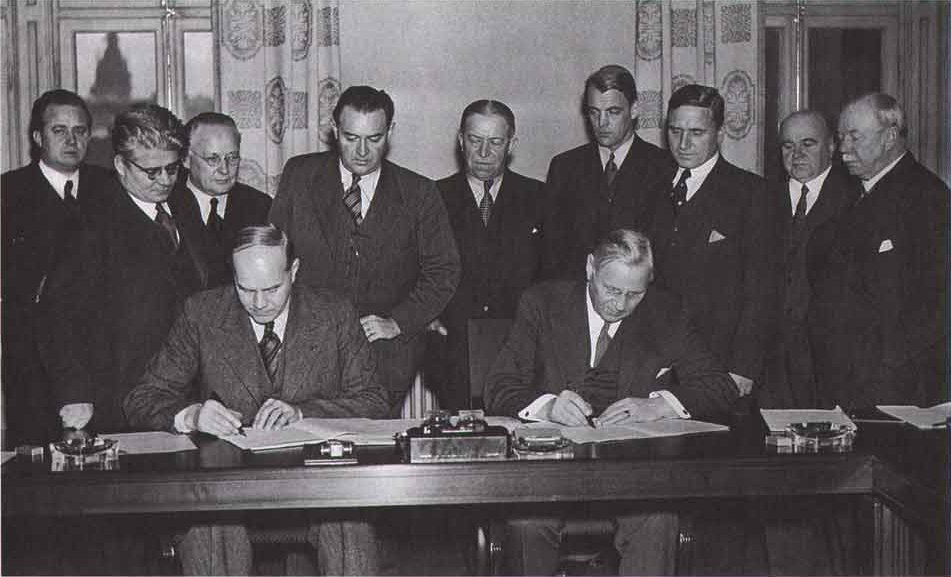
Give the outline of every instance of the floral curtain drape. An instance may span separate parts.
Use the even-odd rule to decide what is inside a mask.
[[[756,81],[759,63],[759,6],[755,0],[636,0],[635,73],[640,102],[639,135],[659,145],[665,140],[663,129],[667,102],[674,91],[685,84],[696,83],[717,87],[726,103],[724,140],[722,146],[723,155],[733,163],[752,171],[761,172],[761,155],[759,123],[762,117]]]
[[[218,0],[214,12],[219,65],[220,109],[235,119],[242,136],[242,159],[239,180],[273,196],[276,192],[283,166],[294,155],[326,149],[332,111],[340,92],[339,16],[337,0]]]

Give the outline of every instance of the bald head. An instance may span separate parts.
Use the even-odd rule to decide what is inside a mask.
[[[802,183],[808,182],[823,173],[831,164],[835,147],[832,135],[824,118],[820,113],[810,110],[793,112],[782,121],[780,129],[780,143],[784,168],[790,177]]]

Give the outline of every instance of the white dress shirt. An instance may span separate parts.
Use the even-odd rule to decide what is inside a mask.
[[[809,193],[806,200],[806,213],[807,215],[817,201],[823,185],[831,170],[831,164],[827,169],[811,180],[805,183],[800,182],[794,178],[790,178],[788,184],[788,188],[791,204],[791,216],[795,216],[795,211],[801,195],[803,185],[807,186]]]
[[[480,205],[485,192],[483,181],[470,175],[467,175],[467,182],[475,200],[476,206]],[[500,176],[494,179],[492,185],[489,190],[490,196],[493,202],[497,200],[503,177],[501,174]]]
[[[869,192],[875,185],[879,181],[900,162],[907,152],[904,153],[869,179],[861,181],[865,191]]]
[[[67,175],[57,171],[48,165],[41,159],[38,164],[41,172],[53,188],[60,198],[65,200],[65,186],[66,182],[71,180],[73,183],[72,194],[78,201],[79,179],[79,171],[78,169]]]
[[[207,224],[211,211],[211,201],[213,198],[218,200],[217,214],[223,222],[229,196],[227,193],[220,195],[210,195],[201,190],[189,180],[187,182],[187,187],[191,192],[198,204],[201,217],[203,223]]]
[[[620,169],[628,154],[636,136],[637,135],[632,133],[631,137],[620,145],[618,147],[614,152],[613,150],[615,166]],[[598,146],[602,169],[605,168],[612,152],[609,148],[600,146]]]
[[[365,219],[373,199],[380,175],[382,169],[378,168],[371,173],[361,176],[358,184],[361,190],[361,217]],[[344,191],[349,190],[354,175],[343,165],[342,161],[338,161],[341,177],[341,181]]]
[[[697,167],[689,170],[691,174],[686,182],[687,188],[686,201],[689,202],[694,195],[700,188],[720,157],[719,153],[715,153],[712,157]],[[685,169],[680,167],[671,183],[672,188],[678,183]]]

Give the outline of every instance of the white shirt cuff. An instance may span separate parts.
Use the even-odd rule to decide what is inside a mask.
[[[174,418],[174,427],[176,431],[186,434],[194,431],[194,428],[190,426],[190,423],[195,421],[192,414],[197,414],[203,404],[199,403],[195,403],[183,409],[176,414]]]
[[[680,402],[673,393],[667,390],[653,391],[649,394],[649,398],[655,398],[660,397],[664,399],[668,404],[677,414],[680,418],[687,419],[691,418],[690,414]]]
[[[539,416],[540,411],[545,407],[547,403],[556,398],[556,395],[550,394],[543,394],[536,399],[529,405],[518,413],[520,419],[532,421],[541,421],[546,420]]]

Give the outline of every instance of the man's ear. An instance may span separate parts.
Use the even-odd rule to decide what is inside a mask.
[[[295,258],[291,266],[291,281],[292,285],[295,282],[300,263],[300,258]]]
[[[127,167],[123,161],[121,155],[117,154],[114,157],[114,167],[119,175],[125,177],[126,173]]]
[[[586,277],[589,282],[592,278],[595,271],[595,262],[593,254],[588,254],[586,262]]]
[[[457,140],[459,145],[460,151],[464,151],[464,136],[462,132],[460,131],[457,135]]]
[[[335,121],[331,118],[330,123],[331,134],[334,140],[338,140],[339,139],[338,128]]]
[[[518,147],[519,140],[517,135],[513,135],[510,141],[509,148],[509,152],[510,157],[515,152]]]
[[[635,121],[639,115],[639,105],[636,99],[630,106],[630,118]]]
[[[726,133],[725,132],[725,128],[726,127],[722,126],[717,130],[717,134],[718,152],[722,147],[722,143]]]
[[[42,135],[40,131],[34,130],[31,134],[32,141],[37,147],[41,149],[43,148],[42,141]]]
[[[886,128],[885,133],[885,149],[889,150],[893,149],[898,139],[899,134],[897,125]]]

